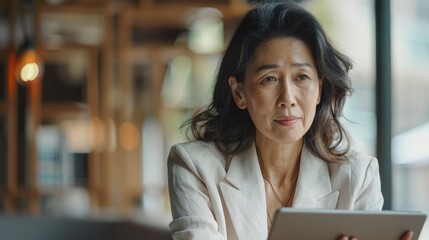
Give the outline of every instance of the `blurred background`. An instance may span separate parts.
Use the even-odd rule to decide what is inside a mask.
[[[18,214],[83,217],[121,217],[151,221],[165,228],[171,219],[166,181],[166,159],[171,145],[186,140],[185,131],[180,129],[181,124],[191,116],[194,111],[210,101],[213,82],[220,57],[242,15],[253,1],[237,0],[0,0],[0,212],[6,214]],[[385,108],[389,110],[389,158],[380,158],[382,172],[390,172],[381,180],[390,188],[385,195],[390,209],[429,211],[429,132],[429,2],[425,0],[388,0],[390,18],[391,68],[390,89],[385,90],[392,96]],[[351,74],[355,91],[345,107],[344,122],[352,135],[357,149],[378,157],[377,126],[376,102],[377,64],[376,42],[377,38],[375,0],[300,0],[300,4],[315,14],[336,46],[353,59],[354,67]],[[420,239],[429,239],[428,223]]]

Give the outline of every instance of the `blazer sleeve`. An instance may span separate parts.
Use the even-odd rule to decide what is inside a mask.
[[[173,221],[169,224],[172,236],[175,240],[186,239],[225,239],[224,235],[218,231],[218,225],[215,219],[208,191],[202,177],[195,166],[190,155],[184,147],[180,145],[175,145],[171,150],[168,159],[168,182],[171,207],[173,217]]]
[[[381,184],[379,172],[379,167],[377,159],[373,157],[370,157],[370,160],[364,172],[364,176],[361,187],[358,190],[357,196],[354,207],[355,210],[381,210],[383,205],[384,201],[381,191]]]

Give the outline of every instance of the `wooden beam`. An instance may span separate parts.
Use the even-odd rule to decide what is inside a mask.
[[[11,11],[9,12],[10,23],[9,34],[10,38],[9,45],[9,50],[7,64],[8,67],[7,72],[7,89],[6,104],[7,112],[6,110],[7,120],[7,185],[7,200],[5,203],[6,212],[13,212],[15,209],[14,204],[17,194],[17,124],[16,126],[17,118],[17,83],[15,75],[16,55],[16,49],[14,36],[17,22],[17,4],[15,1],[11,1]]]

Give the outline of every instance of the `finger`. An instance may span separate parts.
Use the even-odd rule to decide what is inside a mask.
[[[338,239],[339,240],[359,240],[355,237],[351,236],[343,236]]]
[[[411,240],[413,236],[413,232],[411,231],[407,231],[401,238],[401,240]]]

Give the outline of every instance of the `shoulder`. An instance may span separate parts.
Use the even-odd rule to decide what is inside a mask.
[[[333,187],[341,192],[343,196],[341,196],[338,204],[339,208],[349,209],[372,210],[380,210],[383,204],[383,197],[381,191],[381,187],[378,161],[375,157],[355,151],[350,151],[348,154],[348,159],[338,163],[330,163],[329,165],[331,180]]]
[[[183,162],[189,167],[202,168],[200,167],[208,168],[211,166],[224,166],[225,164],[226,158],[223,153],[219,151],[216,147],[214,143],[201,141],[188,141],[190,142],[180,143],[175,145],[171,148],[170,153],[168,159],[168,164],[173,164],[179,162]]]
[[[170,154],[173,152],[178,154],[183,157],[188,158],[199,158],[203,157],[205,158],[210,157],[223,158],[222,154],[216,147],[214,143],[201,141],[188,141],[190,142],[186,142],[177,144],[171,147]]]
[[[352,175],[367,175],[370,170],[372,174],[375,170],[378,174],[378,161],[375,157],[359,152],[352,150],[351,149],[347,155],[348,159],[346,161],[349,166]]]
[[[378,174],[379,169],[378,168],[378,161],[375,157],[356,151],[350,150],[347,154],[347,159],[337,163],[329,163],[330,173],[335,175],[338,172],[344,172],[344,171],[348,172],[351,178],[357,180],[363,177],[365,177],[369,174]]]
[[[200,141],[190,141],[186,142],[180,143],[173,145],[171,149],[177,151],[185,151],[193,153],[197,153],[201,151],[201,150],[206,151],[215,152],[219,152],[216,148],[214,144],[215,143],[210,142]]]
[[[349,151],[347,155],[348,158],[342,162],[338,163],[330,163],[331,178],[340,178],[344,182],[348,182],[349,186],[354,190],[352,191],[358,191],[366,188],[370,184],[379,182],[379,168],[378,161],[375,157],[359,152],[353,151]],[[343,178],[346,177],[346,179]]]

